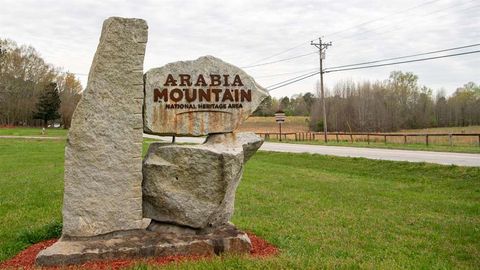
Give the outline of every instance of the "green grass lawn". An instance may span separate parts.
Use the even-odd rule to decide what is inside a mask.
[[[449,152],[472,153],[480,153],[480,147],[477,145],[454,145],[454,146],[432,143],[427,147],[424,143],[408,144],[394,143],[372,142],[368,145],[366,142],[356,141],[353,144],[347,141],[341,141],[337,143],[336,141],[330,141],[327,145],[338,146],[363,147],[374,148],[401,149],[409,150],[430,151]],[[0,136],[8,135],[11,136],[32,136],[55,137],[66,137],[68,130],[55,128],[48,128],[45,135],[41,135],[41,128],[0,128]],[[315,141],[303,141],[285,140],[282,142],[289,143],[325,145],[324,142],[319,140]],[[277,142],[279,141],[273,138],[268,141]]]
[[[35,136],[56,137],[66,137],[67,135],[68,130],[59,128],[47,128],[44,135],[42,135],[42,128],[25,128],[21,127],[23,128],[0,128],[0,136]]]
[[[251,231],[279,247],[281,251],[279,256],[265,260],[228,256],[197,262],[180,263],[180,269],[230,269],[239,268],[262,269],[362,268],[389,269],[395,268],[418,269],[476,269],[480,264],[480,168],[472,168],[414,163],[396,162],[302,154],[259,152],[249,161],[237,193],[233,222],[242,229]],[[0,261],[7,259],[32,243],[58,235],[61,217],[64,141],[0,139]],[[146,265],[138,265],[137,269],[146,269]],[[179,265],[171,265],[166,268],[174,269]]]
[[[282,140],[283,143],[307,144],[316,145],[341,146],[354,147],[371,148],[394,149],[425,151],[447,152],[470,153],[480,153],[480,147],[477,145],[452,145],[454,146],[439,144],[430,144],[427,146],[423,143],[410,144],[390,143],[385,144],[384,142],[372,142],[369,144],[366,142],[358,141],[354,141],[353,143],[346,141],[329,141],[327,145],[322,141],[302,141],[286,140]],[[276,139],[270,139],[267,141],[274,142],[280,142]]]

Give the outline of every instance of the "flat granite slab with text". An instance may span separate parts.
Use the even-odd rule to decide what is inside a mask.
[[[269,94],[241,69],[212,56],[205,56],[193,61],[182,61],[168,64],[162,67],[149,70],[145,75],[144,133],[163,135],[183,135],[200,136],[215,133],[232,132],[245,120],[249,117],[258,106]]]

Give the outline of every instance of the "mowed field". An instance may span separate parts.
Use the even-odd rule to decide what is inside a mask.
[[[280,248],[280,254],[276,257],[261,259],[229,255],[196,262],[187,262],[167,266],[166,269],[264,269],[370,268],[377,269],[477,269],[480,264],[480,168],[469,168],[416,163],[394,162],[303,154],[259,152],[248,162],[236,196],[234,223],[242,229],[253,232]],[[33,243],[59,235],[61,226],[61,212],[63,184],[64,140],[52,140],[0,139],[0,261],[6,260]],[[148,269],[145,265],[140,264],[135,269]]]

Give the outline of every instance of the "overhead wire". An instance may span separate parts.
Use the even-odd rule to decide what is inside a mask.
[[[315,72],[306,74],[287,80],[284,81],[267,87],[268,92],[272,91],[279,88],[289,85],[294,83],[308,78],[316,75],[320,73],[321,72],[317,71]]]
[[[265,78],[281,76],[295,74],[310,71],[318,70],[318,67],[316,67],[314,68],[307,69],[291,72],[279,73],[275,74],[271,74],[265,75],[255,76],[255,78]]]
[[[249,68],[261,66],[273,64],[275,63],[287,61],[303,57],[314,54],[318,54],[318,52],[316,51],[314,52],[312,52],[305,54],[294,56],[282,59],[281,59],[274,61],[263,63],[248,66],[244,66],[240,68]]]
[[[395,31],[397,31],[405,26],[405,24],[401,24],[401,25],[394,28],[391,27],[394,22],[395,24],[395,21],[388,23],[385,25],[370,29],[367,29],[361,32],[358,32],[350,35],[344,36],[333,40],[336,42],[355,37],[362,35],[366,33],[372,32],[377,30],[389,27],[389,30],[383,32],[375,33],[378,34],[384,34],[389,33]],[[440,9],[424,14],[420,14],[413,19],[414,21],[419,20],[426,20],[426,17],[430,16],[436,13],[446,10],[450,10],[455,9],[459,7],[463,7],[463,5],[473,2],[474,0],[460,4],[460,5],[449,6],[445,8]],[[464,9],[459,10],[459,11],[470,10],[479,6],[480,5],[473,5],[475,6],[468,7]],[[445,14],[440,14],[440,18],[442,16],[448,16]],[[438,15],[434,16],[438,18]],[[411,21],[410,24],[411,26]]]
[[[387,66],[399,64],[409,63],[416,62],[431,60],[436,59],[445,58],[464,55],[472,54],[476,53],[480,53],[480,49],[475,51],[471,51],[453,54],[447,55],[437,56],[425,58],[409,60],[390,63],[381,64],[365,66],[346,68],[341,69],[325,70],[324,73],[326,73],[337,72],[351,70],[355,70],[369,68]]]
[[[391,16],[395,16],[399,14],[405,13],[420,7],[440,1],[441,0],[430,0],[432,1],[427,1],[419,5],[402,10],[374,19],[360,23],[356,25],[338,31],[325,35],[325,37],[330,37],[347,31],[353,29],[357,28],[357,27],[366,25],[386,18],[390,18]]]
[[[372,68],[378,67],[395,65],[409,63],[425,61],[444,58],[480,53],[480,50],[476,50],[474,51],[470,51],[452,54],[443,55],[424,58],[415,59],[395,62],[390,63],[378,64],[374,65],[360,66],[355,67],[356,65],[360,65],[362,63],[347,65],[352,67],[334,69],[328,70],[324,70],[324,73],[340,72],[344,71],[353,70]],[[306,74],[289,79],[275,84],[266,88],[269,92],[274,90],[294,83],[308,78],[316,75],[320,73],[320,71],[317,72]]]
[[[306,41],[299,44],[276,53],[258,60],[252,64],[241,67],[244,68],[249,68],[273,64],[277,63],[291,60],[307,56],[316,53],[316,52],[306,54],[298,55],[291,57],[281,59],[274,61],[263,63],[260,62],[269,59],[295,49],[304,45],[309,41]],[[430,0],[418,5],[399,11],[390,14],[382,17],[367,21],[354,25],[345,29],[328,34],[325,36],[333,36],[360,26],[366,25],[371,23],[377,21],[393,16],[407,12],[432,3],[440,1],[441,0]]]
[[[302,42],[302,43],[296,45],[292,47],[286,49],[274,54],[260,59],[251,64],[248,65],[248,66],[256,64],[262,61],[270,59],[274,57],[282,54],[295,49],[305,45],[306,42]]]
[[[462,46],[451,48],[433,51],[415,54],[408,55],[404,56],[389,58],[371,61],[354,64],[342,65],[338,66],[328,67],[323,70],[327,71],[326,70],[356,66],[362,65],[371,64],[388,61],[402,59],[420,56],[438,53],[443,52],[468,48],[479,46],[480,46],[480,43],[475,43],[477,44],[473,44]]]

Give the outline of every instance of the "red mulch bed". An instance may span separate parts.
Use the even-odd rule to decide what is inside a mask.
[[[82,265],[66,267],[69,269],[114,269],[112,270],[121,269],[130,266],[132,266],[140,262],[145,262],[150,265],[162,265],[175,262],[189,261],[193,261],[208,258],[204,256],[168,256],[164,257],[152,258],[144,260],[131,260],[125,259],[86,263]],[[58,239],[51,239],[33,245],[21,252],[11,259],[0,264],[0,269],[35,269],[34,264],[37,254],[42,250],[54,244]],[[270,244],[262,238],[258,237],[252,233],[247,233],[252,243],[252,250],[250,256],[260,258],[276,255],[279,251],[278,248]],[[49,267],[41,269],[61,269],[56,267]]]

